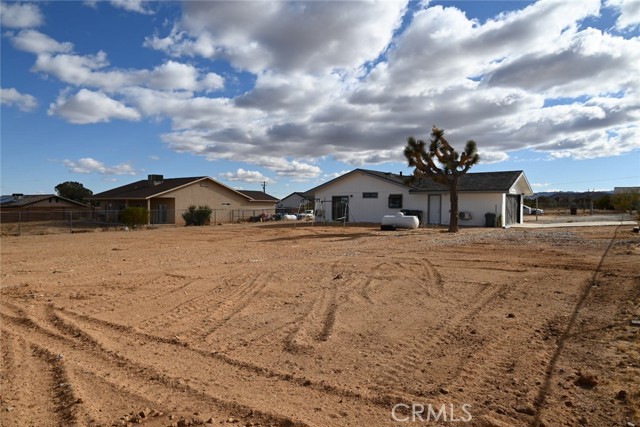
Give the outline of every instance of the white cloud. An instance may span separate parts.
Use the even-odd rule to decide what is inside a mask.
[[[256,183],[263,183],[261,182],[273,183],[273,181],[258,171],[252,171],[239,168],[236,172],[232,172],[220,173],[219,175],[229,181],[239,182]]]
[[[15,106],[21,110],[27,112],[35,110],[37,107],[38,103],[35,97],[31,95],[27,94],[23,94],[18,91],[14,88],[2,88],[0,91],[0,104],[10,106]]]
[[[323,182],[332,180],[346,174],[347,173],[351,171],[352,170],[341,170],[343,171],[327,174],[323,174],[321,178],[318,182]]]
[[[532,188],[537,189],[543,189],[552,185],[551,183],[532,183],[531,186]]]
[[[44,21],[42,14],[38,6],[34,3],[0,2],[0,22],[3,27],[16,28],[30,28],[42,25]]]
[[[467,139],[477,140],[483,163],[507,161],[510,152],[525,149],[537,150],[544,156],[582,158],[623,154],[640,148],[636,132],[640,124],[640,80],[637,76],[637,65],[640,61],[640,39],[620,33],[589,28],[589,24],[600,12],[600,1],[542,0],[482,22],[472,20],[455,7],[415,5],[403,21],[405,2],[261,2],[259,9],[251,2],[188,2],[168,35],[156,35],[145,40],[145,46],[165,52],[174,58],[147,69],[122,69],[110,64],[105,51],[90,55],[75,54],[71,46],[34,31],[10,35],[16,47],[37,54],[34,70],[76,87],[77,95],[61,97],[48,111],[77,124],[112,120],[168,119],[172,128],[161,136],[171,150],[203,156],[210,160],[235,160],[265,168],[277,176],[316,180],[323,175],[315,160],[329,157],[356,166],[405,161],[401,151],[409,135],[427,139],[432,125],[446,128],[450,141],[461,150]],[[215,92],[233,86],[239,70],[249,72],[256,85],[247,89],[241,81],[241,95]],[[635,16],[626,0],[612,0],[607,4],[618,9],[627,29]],[[231,68],[223,76],[212,71],[218,60],[229,61]]]
[[[227,58],[237,67],[259,73],[266,69],[291,70],[307,70],[315,72],[324,72],[336,69],[355,69],[367,61],[373,60],[386,49],[393,32],[401,23],[401,19],[406,7],[406,1],[382,2],[263,2],[257,3],[240,1],[236,2],[187,2],[184,7],[184,14],[179,26],[166,38],[162,39],[157,36],[147,40],[148,46],[165,50],[174,55],[195,55],[211,58]],[[259,13],[255,10],[259,4]]]
[[[18,49],[36,54],[64,52],[65,53],[73,51],[73,44],[68,42],[60,43],[48,36],[36,30],[30,29],[22,30],[12,38],[13,45]]]
[[[129,11],[148,15],[154,13],[153,11],[147,8],[149,1],[145,0],[111,0],[110,2],[114,7],[123,9]]]
[[[74,124],[86,124],[104,122],[108,122],[113,119],[117,119],[133,121],[140,120],[141,116],[138,111],[125,105],[120,102],[115,100],[100,92],[93,92],[86,89],[82,89],[77,93],[69,97],[62,94],[55,103],[51,104],[47,114],[52,115],[57,115]]]
[[[105,175],[136,175],[135,169],[128,163],[122,163],[115,166],[107,166],[102,162],[89,157],[87,158],[82,158],[75,161],[66,159],[62,162],[69,170],[71,172],[84,174],[97,173]]]
[[[22,49],[38,54],[32,71],[53,75],[63,82],[77,86],[87,86],[112,92],[116,92],[126,88],[139,86],[162,90],[195,91],[212,91],[221,89],[225,86],[223,77],[215,73],[203,73],[192,65],[176,62],[171,60],[150,70],[143,69],[133,70],[108,69],[109,65],[106,52],[101,51],[93,55],[80,55],[68,53],[54,54],[52,52],[70,52],[73,46],[69,43],[60,43],[42,34],[36,32],[38,36],[32,35],[27,41],[20,39],[20,34],[14,38],[14,44]]]
[[[498,151],[499,152],[495,152],[483,151],[479,153],[480,157],[480,164],[490,164],[497,163],[505,161],[509,159],[509,155],[507,153]]]
[[[616,28],[619,30],[631,29],[640,25],[640,3],[636,0],[605,0],[605,6],[614,8],[618,10],[619,15],[616,21]]]

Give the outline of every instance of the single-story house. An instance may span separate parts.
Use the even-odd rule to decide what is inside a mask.
[[[67,219],[72,211],[74,217],[91,212],[91,208],[85,204],[54,194],[47,194],[27,195],[15,193],[11,195],[4,195],[0,197],[0,209],[2,222],[32,221],[63,220]]]
[[[294,192],[277,202],[277,211],[284,213],[296,213],[300,210],[313,209],[313,201],[309,199],[301,192]]]
[[[119,211],[127,207],[144,207],[150,212],[149,219],[149,224],[183,224],[182,213],[187,210],[190,205],[202,206],[207,205],[213,210],[212,219],[215,223],[227,223],[247,219],[266,213],[271,214],[275,213],[275,205],[278,199],[261,191],[236,190],[207,176],[178,178],[165,178],[161,175],[148,175],[147,180],[142,180],[96,194],[89,198],[97,203],[99,209],[107,220],[116,218]]]
[[[412,176],[362,169],[354,170],[309,190],[305,194],[314,199],[316,219],[332,221],[343,219],[348,221],[380,223],[384,215],[392,215],[402,210],[421,211],[421,225],[448,225],[450,216],[449,188],[430,179],[411,180]],[[460,178],[459,187],[459,225],[464,226],[484,226],[486,222],[485,214],[493,214],[503,226],[523,222],[522,208],[524,196],[532,195],[533,191],[523,171],[468,173]]]

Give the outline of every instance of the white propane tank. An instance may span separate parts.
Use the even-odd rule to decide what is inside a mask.
[[[285,214],[283,217],[284,220],[297,220],[297,216],[295,215],[289,214]]]
[[[396,213],[398,214],[392,215],[387,215],[383,216],[381,225],[392,225],[398,228],[408,228],[413,229],[418,228],[419,224],[418,216],[406,216],[401,212]]]

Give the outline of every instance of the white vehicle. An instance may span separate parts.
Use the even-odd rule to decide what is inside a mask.
[[[311,221],[315,219],[314,212],[313,210],[307,210],[303,213],[298,214],[298,219],[301,220],[309,220]]]
[[[523,214],[528,215],[536,215],[534,214],[543,215],[545,210],[533,208],[525,205],[523,205]]]

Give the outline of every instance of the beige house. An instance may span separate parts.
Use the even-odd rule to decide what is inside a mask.
[[[14,194],[1,196],[0,203],[0,219],[4,222],[62,220],[67,220],[72,213],[76,217],[90,214],[91,208],[85,204],[53,194],[23,195],[25,194],[14,193]]]
[[[149,219],[149,224],[184,224],[182,213],[191,205],[202,206],[207,205],[213,210],[212,223],[225,223],[236,222],[258,216],[264,213],[272,215],[275,211],[275,205],[278,199],[261,191],[252,191],[236,190],[206,176],[179,178],[165,178],[161,175],[149,175],[148,179],[139,181],[93,195],[90,199],[97,202],[100,214],[108,220],[115,220],[119,211],[127,207],[144,207],[150,212]]]

